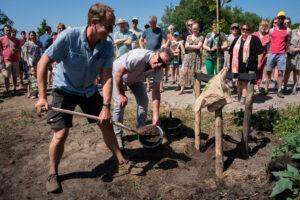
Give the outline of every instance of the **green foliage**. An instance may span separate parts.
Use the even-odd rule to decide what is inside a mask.
[[[261,110],[253,114],[252,114],[250,123],[252,127],[253,127],[257,130],[262,131],[266,131],[273,132],[273,128],[280,118],[280,114],[279,110],[272,107],[271,107],[267,110]],[[238,126],[242,126],[243,122],[244,112],[241,108],[241,110],[237,112],[235,110],[233,114],[235,118],[234,121],[234,123]]]
[[[1,26],[6,24],[11,25],[13,25],[14,22],[1,10],[0,11],[0,24]]]
[[[289,152],[294,153],[296,154],[292,157],[295,159],[300,159],[300,128],[298,131],[289,133],[283,136],[282,141],[282,143],[272,151],[271,155],[271,159],[274,159],[279,157]]]
[[[275,187],[274,187],[270,196],[270,197],[274,197],[280,194],[286,190],[291,190],[293,193],[293,197],[297,197],[300,193],[300,174],[298,169],[288,164],[287,166],[287,170],[275,172],[272,172],[273,175],[278,179],[279,179],[276,183]]]
[[[296,132],[299,130],[300,130],[300,106],[292,105],[293,106],[288,106],[288,108],[282,111],[281,116],[281,117],[278,121],[274,126],[274,131],[277,135],[282,136],[286,135],[287,133]]]
[[[37,29],[37,33],[38,37],[39,37],[45,33],[45,28],[47,25],[46,19],[42,19],[42,21],[40,25]]]
[[[295,23],[291,25],[291,29],[298,29],[298,28],[300,25],[300,23]]]
[[[169,25],[172,24],[175,26],[176,30],[182,33],[185,31],[185,22],[189,19],[193,19],[199,23],[201,27],[205,34],[211,30],[211,21],[216,18],[216,0],[181,0],[178,6],[169,5],[165,9],[164,15],[162,17],[162,22],[161,26],[165,31]],[[240,8],[236,7],[232,8],[226,4],[230,2],[230,0],[224,0],[220,2],[222,7],[220,14],[220,28],[223,32],[228,33],[230,25],[235,22],[242,24],[243,23],[248,23],[253,26],[254,30],[256,30],[261,19],[262,18],[255,14],[256,13],[245,12]]]

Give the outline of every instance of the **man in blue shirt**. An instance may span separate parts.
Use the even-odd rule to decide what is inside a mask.
[[[99,116],[99,125],[105,142],[108,147],[116,157],[119,163],[119,174],[128,173],[136,174],[142,172],[137,168],[124,158],[118,146],[111,122],[110,106],[112,91],[112,78],[113,48],[112,43],[106,40],[108,35],[112,32],[115,22],[115,17],[112,8],[103,4],[97,3],[90,8],[88,15],[88,24],[86,27],[72,28],[65,30],[46,51],[38,63],[37,74],[39,93],[39,99],[36,105],[37,111],[40,112],[42,108],[48,109],[48,103],[46,93],[46,74],[47,66],[53,62],[57,62],[57,71],[54,80],[54,85],[52,106],[64,109],[74,110],[77,105],[86,113]],[[64,146],[70,127],[72,127],[72,115],[64,114],[50,110],[48,114],[48,122],[54,131],[54,134],[49,148],[50,166],[49,175],[46,184],[47,192],[56,192],[61,191],[61,187],[58,181],[58,165],[64,152]],[[101,77],[103,88],[103,99],[100,95],[94,82],[99,74]],[[89,120],[90,123],[97,122],[93,120]]]
[[[51,34],[51,27],[47,26],[45,28],[45,33],[41,36],[40,36],[39,40],[41,43],[43,47],[44,52],[50,45],[51,45],[53,40],[52,41]]]
[[[157,26],[157,17],[155,16],[150,16],[149,19],[149,23],[150,27],[146,29],[143,33],[139,42],[141,48],[144,48],[153,51],[155,51],[161,48],[162,44],[165,44],[166,42],[166,34],[158,27]],[[147,77],[146,79],[147,87],[147,91],[150,92],[150,81]],[[163,87],[161,83],[161,91],[163,91]]]

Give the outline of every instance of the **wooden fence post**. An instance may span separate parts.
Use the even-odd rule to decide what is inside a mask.
[[[223,148],[223,123],[222,112],[222,108],[221,108],[215,111],[215,154],[215,170],[217,177],[222,177],[224,168]]]
[[[251,120],[252,111],[253,105],[254,85],[252,81],[249,81],[248,86],[248,91],[245,104],[245,109],[243,123],[243,132],[241,142],[242,140],[242,153],[243,157],[247,159],[249,157],[248,146],[248,137],[250,132]]]
[[[195,113],[195,120],[194,124],[195,128],[194,133],[195,137],[195,141],[194,145],[197,150],[199,150],[201,146],[201,107],[200,110]],[[196,99],[200,96],[201,92],[201,82],[195,78],[194,84],[194,88],[195,98]]]

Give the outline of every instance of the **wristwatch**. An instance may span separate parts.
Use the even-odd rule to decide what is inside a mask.
[[[103,103],[103,107],[106,107],[110,109],[111,108],[111,104],[109,103]]]

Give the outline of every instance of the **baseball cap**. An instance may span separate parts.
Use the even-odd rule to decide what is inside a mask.
[[[284,16],[285,18],[286,14],[284,11],[279,11],[277,15],[277,17]]]
[[[119,21],[115,24],[129,23],[125,20],[127,19],[121,18],[117,20]]]
[[[238,23],[233,23],[233,25],[232,23],[230,27],[231,29],[235,27],[239,28],[240,27]]]
[[[179,31],[178,33],[177,31],[172,34],[175,36],[179,36]]]
[[[132,19],[132,23],[134,21],[138,22],[138,18],[137,17],[133,17]]]

